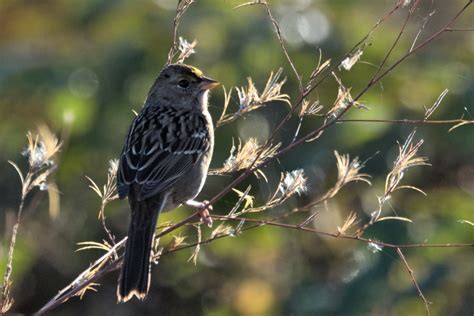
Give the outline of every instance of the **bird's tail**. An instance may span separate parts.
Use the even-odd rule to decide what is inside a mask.
[[[117,292],[118,302],[126,302],[134,296],[141,300],[145,299],[149,289],[150,283],[150,258],[154,233],[158,216],[164,203],[163,199],[156,199],[160,202],[148,201],[150,200],[138,201],[130,197],[129,198],[131,213],[127,242]]]

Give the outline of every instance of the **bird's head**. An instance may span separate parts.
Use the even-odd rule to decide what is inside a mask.
[[[160,105],[173,103],[173,106],[184,107],[207,106],[207,96],[209,90],[219,85],[219,82],[205,76],[202,71],[195,67],[184,64],[172,64],[165,67],[160,73],[150,91],[148,98],[147,103],[154,103]]]

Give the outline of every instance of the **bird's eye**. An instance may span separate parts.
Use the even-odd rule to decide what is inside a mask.
[[[190,84],[188,80],[183,79],[178,82],[179,87],[183,88],[187,88],[189,85]]]

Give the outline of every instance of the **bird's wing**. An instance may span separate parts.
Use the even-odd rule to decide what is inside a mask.
[[[138,184],[140,189],[138,199],[143,200],[168,189],[197,162],[202,154],[209,150],[210,144],[209,134],[205,116],[195,111],[166,108],[150,107],[143,110],[135,119],[129,131],[128,137],[120,158],[117,180],[118,191],[121,198],[125,197],[129,192],[130,185]]]

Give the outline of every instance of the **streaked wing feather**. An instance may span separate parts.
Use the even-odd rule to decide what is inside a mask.
[[[128,194],[129,188],[134,183],[140,185],[140,198],[145,199],[166,190],[171,186],[196,163],[201,155],[209,149],[209,138],[206,121],[202,114],[188,110],[178,110],[170,108],[162,108],[152,107],[144,109],[135,119],[131,127],[120,159],[117,179],[119,195],[122,199]]]

